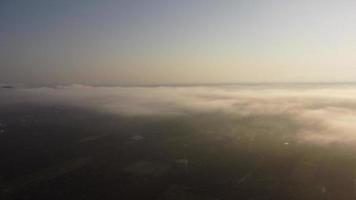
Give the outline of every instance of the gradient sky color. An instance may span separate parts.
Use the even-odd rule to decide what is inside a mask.
[[[59,1],[39,0],[1,0],[0,5],[0,83],[51,84],[69,84],[73,83],[92,84],[147,84],[192,83],[259,82],[342,82],[356,81],[356,1],[346,0],[212,0],[66,0]]]

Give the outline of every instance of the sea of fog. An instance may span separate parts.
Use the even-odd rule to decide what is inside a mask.
[[[352,143],[356,141],[356,85],[352,84],[252,84],[250,85],[184,86],[125,87],[97,87],[81,85],[29,88],[24,87],[18,88],[4,88],[0,90],[0,105],[12,105],[28,103],[46,105],[61,105],[81,107],[98,111],[128,116],[165,116],[190,115],[218,113],[243,117],[256,116],[268,118],[272,116],[282,116],[293,121],[299,126],[298,134],[299,140],[321,144],[332,143]]]

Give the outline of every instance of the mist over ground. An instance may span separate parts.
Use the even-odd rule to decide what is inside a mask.
[[[79,85],[34,88],[22,87],[7,87],[0,89],[0,158],[3,162],[0,177],[0,190],[5,199],[37,199],[43,197],[54,199],[114,199],[237,199],[351,199],[355,197],[356,147],[356,84],[256,84],[249,85],[126,87],[98,87]]]
[[[356,127],[355,123],[356,117],[356,86],[348,84],[331,84],[325,85],[319,84],[291,85],[293,84],[277,85],[235,85],[225,86],[157,87],[95,87],[82,85],[60,86],[49,88],[45,87],[39,88],[24,88],[9,90],[2,90],[0,105],[8,104],[31,103],[46,105],[62,105],[82,107],[93,110],[127,116],[165,116],[207,114],[218,113],[242,117],[255,116],[267,117],[274,116],[282,116],[294,121],[300,128],[298,135],[303,140],[319,143],[341,142],[346,143],[354,142],[356,138]]]

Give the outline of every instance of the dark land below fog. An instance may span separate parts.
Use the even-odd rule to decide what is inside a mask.
[[[69,106],[49,106],[30,104],[18,104],[1,107],[0,120],[2,132],[0,136],[0,185],[1,199],[165,199],[169,200],[192,199],[299,199],[322,200],[326,199],[349,200],[355,198],[355,156],[353,147],[335,144],[319,145],[297,142],[295,138],[299,126],[284,116],[256,116],[242,117],[222,113],[198,114],[186,116],[122,116]]]

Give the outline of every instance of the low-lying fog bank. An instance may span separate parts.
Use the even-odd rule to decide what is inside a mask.
[[[35,88],[20,88],[9,90],[0,90],[0,105],[31,103],[46,105],[63,105],[84,107],[99,111],[131,116],[162,116],[191,115],[207,113],[220,113],[242,117],[257,116],[268,118],[272,116],[282,116],[294,121],[299,126],[298,137],[302,140],[320,144],[337,143],[348,143],[356,141],[356,85],[350,85],[317,84],[309,85],[290,85],[256,85],[204,86],[178,87],[96,87],[80,85]]]

